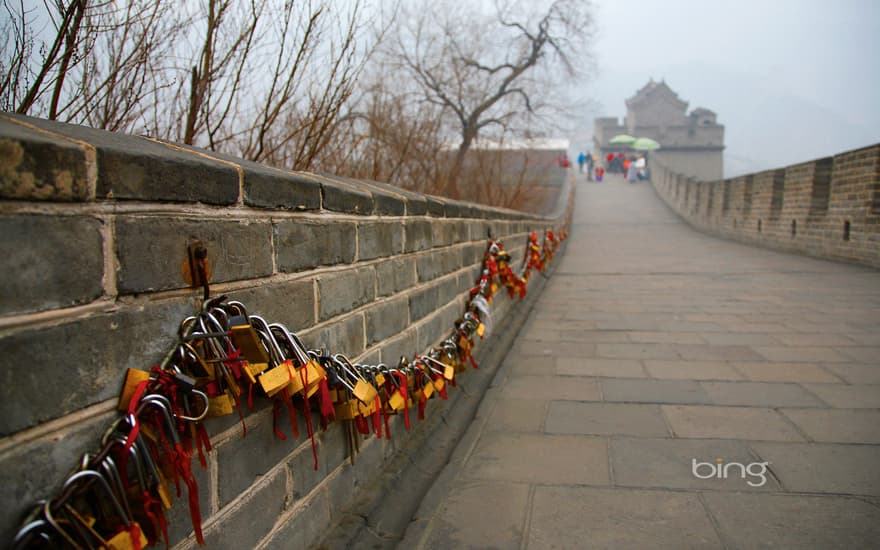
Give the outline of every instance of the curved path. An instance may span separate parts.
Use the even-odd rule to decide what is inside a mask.
[[[408,530],[402,546],[430,548],[753,548],[758,547],[853,548],[874,546],[880,538],[880,271],[749,247],[703,235],[688,227],[663,204],[649,184],[628,184],[613,178],[601,184],[579,182],[574,222],[567,250],[465,436]]]

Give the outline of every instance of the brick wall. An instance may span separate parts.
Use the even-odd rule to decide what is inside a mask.
[[[741,241],[819,257],[856,262],[880,268],[880,143],[871,146],[800,164],[724,180],[702,182],[683,177],[672,170],[658,157],[651,158],[652,179],[656,190],[663,200],[691,225],[706,232]]]
[[[545,218],[409,192],[385,184],[278,170],[231,157],[138,137],[5,114],[0,115],[0,252],[5,262],[0,294],[0,355],[3,361],[0,406],[0,510],[0,540],[10,541],[26,507],[53,492],[85,451],[96,450],[101,434],[117,416],[115,405],[125,369],[155,365],[174,344],[178,324],[197,307],[200,292],[189,288],[183,274],[188,242],[199,238],[208,249],[213,295],[226,294],[269,321],[284,323],[311,347],[325,346],[367,363],[390,362],[425,349],[447,335],[462,312],[466,293],[476,281],[489,230],[503,241],[519,265],[528,231],[559,227],[560,215]],[[355,467],[346,461],[345,438],[337,423],[318,436],[320,467],[315,473],[308,439],[281,441],[273,438],[271,400],[258,399],[254,411],[247,412],[248,436],[243,440],[237,416],[211,419],[206,424],[214,446],[205,471],[195,465],[208,547],[293,547],[280,541],[292,536],[298,546],[313,543],[336,517],[332,485],[349,494],[395,453],[403,452],[408,434],[396,420],[391,441],[367,439]],[[186,503],[179,500],[169,515],[172,544],[192,545]],[[493,304],[499,328],[523,306],[500,294]],[[479,344],[477,356],[492,348],[490,343]]]

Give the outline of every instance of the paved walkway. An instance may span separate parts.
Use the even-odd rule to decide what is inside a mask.
[[[880,272],[744,246],[696,233],[665,207],[648,183],[630,185],[613,178],[602,184],[579,182],[574,223],[568,249],[443,476],[423,504],[418,535],[403,542],[427,548],[780,548],[875,548],[880,542]]]

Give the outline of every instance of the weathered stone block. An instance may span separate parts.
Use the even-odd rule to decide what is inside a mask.
[[[306,346],[310,349],[325,347],[336,353],[345,353],[348,357],[352,358],[363,352],[365,348],[364,333],[364,317],[362,313],[358,313],[343,320],[329,324],[319,329],[313,329],[303,332],[300,336]]]
[[[366,222],[358,224],[358,260],[368,260],[376,258],[397,255],[403,253],[404,227],[401,222]]]
[[[363,187],[325,175],[315,176],[322,186],[322,207],[327,210],[364,215],[369,215],[374,212],[375,204],[372,193]]]
[[[376,265],[377,281],[377,291],[379,296],[385,296],[402,291],[415,285],[416,281],[416,267],[414,258],[393,258]]]
[[[439,297],[438,286],[430,286],[430,287],[418,290],[409,296],[410,315],[411,323],[421,319],[437,309],[440,304]]]
[[[318,266],[353,262],[355,256],[356,238],[356,224],[352,222],[332,221],[327,220],[317,223],[286,219],[274,223],[275,238],[275,251],[278,271],[293,272],[314,268]]]
[[[89,199],[89,189],[87,177],[87,159],[83,148],[63,139],[54,138],[0,118],[0,163],[3,167],[0,173],[0,198],[11,199],[66,201],[84,201]],[[29,118],[21,117],[24,121],[29,122]]]
[[[461,266],[461,250],[458,248],[449,248],[441,250],[437,250],[417,256],[416,263],[419,281],[428,281],[456,270]]]
[[[380,347],[381,351],[380,357],[382,362],[390,366],[396,366],[402,356],[408,359],[415,353],[419,351],[417,348],[418,339],[416,330],[409,330],[394,338],[385,340]]]
[[[424,220],[407,220],[405,227],[406,236],[405,243],[405,252],[412,252],[429,249],[433,246],[433,231],[431,222]]]
[[[273,527],[277,519],[286,507],[286,476],[284,471],[277,471],[266,481],[262,481],[258,488],[249,493],[244,504],[223,515],[223,520],[213,525],[205,534],[206,548],[255,548],[257,544]]]
[[[315,316],[315,301],[314,282],[311,278],[306,280],[283,281],[227,293],[230,300],[237,300],[243,303],[248,309],[249,313],[258,314],[270,323],[280,323],[286,326],[291,332],[296,332],[314,325],[316,321]]]
[[[272,273],[271,225],[267,222],[251,220],[212,220],[163,216],[124,216],[116,220],[116,254],[119,261],[118,288],[121,293],[134,293],[187,287],[183,267],[188,262],[187,247],[193,240],[199,240],[206,246],[212,270],[211,283],[262,277]]]
[[[319,305],[319,320],[324,320],[352,310],[371,301],[375,298],[375,271],[371,266],[322,275],[318,279],[318,284],[320,300]]]
[[[192,305],[182,300],[173,302],[151,303],[133,307],[126,307],[112,314],[99,314],[47,328],[30,329],[0,337],[0,354],[10,359],[0,378],[0,437],[117,396],[126,367],[144,369],[161,360],[176,340],[176,330],[181,320],[192,313]]]
[[[407,298],[399,298],[373,306],[365,312],[367,339],[368,345],[384,340],[398,333],[407,327],[409,323],[409,307]]]
[[[319,183],[303,175],[297,174],[251,162],[239,160],[239,163],[244,172],[244,203],[250,206],[269,208],[278,208],[296,210],[318,210],[321,205],[321,187]]]
[[[13,314],[54,309],[87,303],[101,296],[103,292],[102,280],[104,268],[100,220],[85,217],[23,216],[1,216],[0,221],[0,255],[4,260],[4,269],[7,274],[0,288],[0,313]]]

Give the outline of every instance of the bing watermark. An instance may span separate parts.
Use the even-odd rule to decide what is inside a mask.
[[[771,462],[756,462],[745,464],[738,462],[724,462],[724,458],[716,458],[714,463],[710,462],[698,462],[697,459],[692,459],[692,472],[695,477],[699,479],[727,479],[733,476],[738,476],[744,480],[750,487],[762,487],[767,481],[767,467]]]

